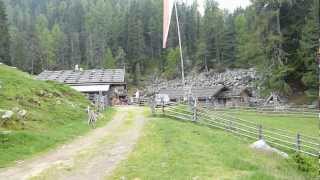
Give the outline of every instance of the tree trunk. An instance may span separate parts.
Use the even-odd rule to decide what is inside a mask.
[[[283,61],[282,60],[283,56],[284,58],[282,47],[282,42],[279,42],[277,46],[277,59],[280,65],[284,65]],[[280,17],[280,8],[282,7],[278,7],[277,14],[277,32],[280,37],[281,40],[282,38],[281,26]]]

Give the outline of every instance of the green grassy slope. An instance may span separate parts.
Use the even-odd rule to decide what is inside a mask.
[[[173,179],[177,180],[194,179],[232,179],[255,180],[298,179],[312,179],[298,169],[293,159],[286,160],[276,155],[252,151],[249,147],[249,143],[244,140],[219,130],[186,122],[179,121],[165,118],[152,118],[147,125],[145,130],[145,134],[139,142],[136,148],[127,161],[123,162],[110,179]]]
[[[29,75],[4,65],[0,65],[0,110],[4,110],[23,109],[27,111],[27,117],[23,120],[15,114],[12,119],[4,122],[0,116],[0,124],[3,124],[0,128],[0,168],[15,162],[29,157],[37,153],[45,151],[90,130],[86,123],[87,116],[85,110],[89,103],[84,96],[68,87],[51,82],[38,81]],[[110,119],[113,110],[109,108],[107,115],[104,119],[106,120]]]

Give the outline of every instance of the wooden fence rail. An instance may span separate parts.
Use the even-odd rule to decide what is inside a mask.
[[[319,157],[320,153],[320,138],[305,135],[300,133],[296,133],[282,129],[265,127],[260,124],[258,124],[229,115],[219,111],[216,111],[204,106],[197,106],[197,103],[193,103],[192,105],[188,105],[176,103],[170,103],[164,104],[163,102],[160,106],[152,105],[152,112],[166,116],[182,120],[191,121],[209,126],[227,131],[236,135],[245,137],[254,140],[258,140],[262,139],[271,145],[279,148],[285,151],[302,153],[311,156],[315,157]]]
[[[303,108],[288,108],[280,109],[268,107],[215,107],[208,105],[204,104],[203,106],[208,107],[214,111],[221,112],[238,113],[239,111],[243,112],[254,113],[260,113],[264,114],[268,116],[280,116],[278,115],[286,116],[290,116],[290,115],[298,117],[304,117],[313,118],[318,117],[318,115],[320,112],[319,110]]]
[[[286,106],[248,106],[232,106],[228,107],[222,106],[213,106],[213,104],[207,103],[198,103],[202,106],[211,107],[209,106],[213,107],[218,110],[221,109],[221,110],[230,109],[236,109],[247,110],[251,110],[258,111],[256,110],[265,111],[275,111],[282,112],[280,111],[297,112],[306,112],[319,113],[320,111],[319,109],[315,108],[310,108],[302,106],[301,107],[297,106],[298,107]]]

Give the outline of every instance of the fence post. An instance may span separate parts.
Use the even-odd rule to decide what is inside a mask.
[[[197,121],[197,100],[195,97],[194,101],[193,112],[193,121]]]
[[[297,133],[296,140],[296,147],[298,153],[301,149],[301,137],[300,133]]]
[[[165,113],[164,105],[164,101],[163,97],[161,97],[162,111],[163,116]]]
[[[150,104],[153,116],[154,114],[155,116],[155,110],[156,106],[155,97],[151,97],[150,100]]]
[[[189,110],[193,112],[194,103],[193,105],[193,102],[192,104],[193,100],[191,102],[191,97],[188,97],[188,105],[187,103],[188,107],[188,111]]]
[[[101,112],[105,109],[103,109],[102,97],[103,96],[102,91],[99,91],[98,102],[98,112]]]
[[[258,125],[259,141],[260,140],[264,139],[263,138],[263,129],[262,125]]]

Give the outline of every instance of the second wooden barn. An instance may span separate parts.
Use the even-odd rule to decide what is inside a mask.
[[[250,99],[252,96],[252,94],[249,88],[245,87],[237,87],[229,88],[222,85],[218,85],[214,86],[205,88],[192,88],[188,90],[187,90],[180,88],[161,89],[158,94],[164,94],[168,95],[171,101],[178,101],[186,99],[189,97],[192,97],[197,99],[199,103],[205,103],[209,105],[224,107],[227,106],[227,107],[244,106],[249,106],[250,104]]]

